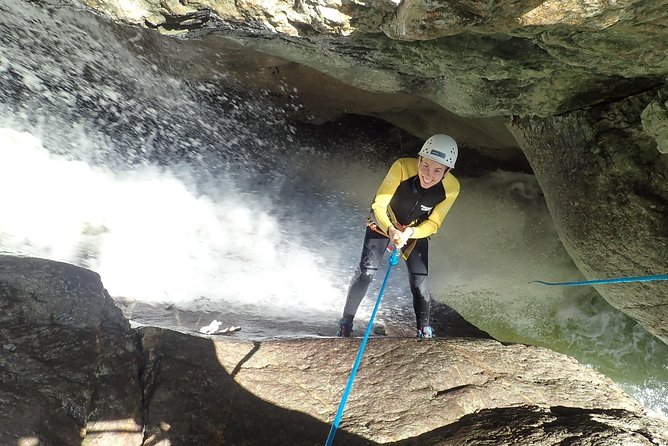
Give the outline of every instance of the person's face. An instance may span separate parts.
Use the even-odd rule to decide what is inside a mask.
[[[449,169],[447,166],[432,160],[426,158],[420,157],[418,161],[418,175],[420,182],[420,184],[423,188],[427,189],[440,182]]]

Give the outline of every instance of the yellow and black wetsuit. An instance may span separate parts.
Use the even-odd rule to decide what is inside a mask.
[[[427,189],[421,186],[418,176],[418,158],[401,158],[393,164],[377,192],[372,206],[359,266],[351,282],[342,318],[352,321],[359,305],[379,267],[385,250],[389,244],[388,231],[391,226],[401,229],[407,226],[414,228],[414,233],[403,251],[403,256],[406,261],[418,329],[430,324],[430,295],[428,285],[428,237],[437,232],[460,191],[460,183],[451,173],[447,173],[442,181]]]

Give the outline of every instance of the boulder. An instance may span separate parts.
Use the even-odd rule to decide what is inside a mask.
[[[571,358],[545,349],[523,345],[505,345],[490,339],[457,338],[425,341],[409,338],[370,338],[338,428],[335,444],[358,445],[390,444],[395,445],[551,445],[558,444],[589,445],[653,445],[668,442],[668,422],[644,415],[641,407],[607,378]],[[144,376],[148,443],[157,445],[178,444],[313,445],[325,442],[362,339],[308,339],[247,342],[201,338],[152,327],[141,329],[142,341],[148,360]]]
[[[0,402],[0,445],[42,444],[131,446],[141,444],[143,438],[141,394],[139,384],[139,354],[136,343],[136,335],[104,289],[97,273],[67,264],[39,259],[0,256]]]
[[[661,113],[646,111],[657,108],[661,98],[668,94],[666,87],[607,104],[548,118],[528,117],[514,119],[509,126],[530,161],[560,235],[560,239],[580,270],[589,279],[666,274],[668,269],[668,157],[659,149],[665,142],[656,131],[648,130],[646,121],[659,122],[659,118],[648,118]],[[666,326],[668,285],[665,281],[595,286],[597,291],[611,304],[638,321],[649,331],[668,343],[668,330]],[[650,129],[660,128],[658,124]]]

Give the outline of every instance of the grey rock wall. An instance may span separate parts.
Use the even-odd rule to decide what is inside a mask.
[[[136,347],[136,335],[104,289],[97,274],[68,264],[38,259],[0,256],[0,445],[36,444],[55,445],[108,445],[127,446],[141,444],[143,436],[138,351]]]
[[[534,117],[514,120],[510,127],[530,161],[540,184],[564,245],[582,272],[590,279],[600,278],[665,274],[668,269],[668,158],[658,150],[660,143],[655,132],[648,131],[642,116],[668,93],[665,88],[635,96],[603,106],[547,118]],[[667,312],[668,283],[664,281],[607,285],[597,286],[597,290],[613,305],[634,318],[660,338],[668,343]]]
[[[130,8],[113,0],[82,0],[85,4],[123,21],[144,25],[184,37],[200,37],[205,34],[237,42],[245,46],[307,66],[361,89],[387,93],[403,93],[427,98],[459,116],[482,117],[517,114],[547,116],[599,102],[611,97],[622,97],[661,84],[668,69],[668,48],[657,43],[665,41],[668,1],[591,2],[583,0],[547,1],[482,2],[475,0],[444,2],[426,0],[339,2],[325,0],[264,2],[215,0],[169,1],[135,0]]]

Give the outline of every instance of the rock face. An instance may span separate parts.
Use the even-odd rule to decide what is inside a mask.
[[[372,339],[368,344],[337,434],[337,441],[346,445],[403,444],[451,445],[456,444],[534,445],[555,444],[569,437],[579,437],[577,444],[652,444],[650,438],[666,442],[663,423],[639,415],[637,404],[602,376],[567,357],[543,349],[519,345],[504,346],[493,340],[454,339],[423,342],[412,339]],[[322,443],[326,437],[354,362],[360,339],[297,340],[256,343],[246,342],[214,341],[154,328],[142,329],[143,345],[150,359],[145,382],[148,412],[147,429],[153,441],[175,444],[278,444],[313,445]]]
[[[654,45],[664,39],[668,5],[666,0],[655,1],[593,2],[584,0],[489,2],[476,1],[444,2],[424,0],[345,2],[323,0],[262,2],[217,0],[169,1],[135,0],[132,5],[105,0],[83,0],[89,6],[122,20],[184,35],[188,32],[222,30],[225,37],[273,55],[314,68],[353,86],[377,92],[404,93],[428,98],[457,115],[471,117],[528,114],[547,116],[598,102],[613,96],[622,97],[662,83],[667,67],[665,45]]]
[[[584,275],[593,278],[662,274],[668,271],[668,157],[659,152],[656,136],[648,130],[642,117],[648,109],[655,108],[668,93],[668,89],[638,95],[607,105],[548,118],[529,117],[514,120],[511,128],[534,169],[564,245]],[[666,282],[597,286],[599,293],[615,306],[634,318],[664,341],[668,342],[665,306],[668,289]]]
[[[129,325],[104,289],[97,274],[71,265],[43,260],[0,256],[0,402],[0,445],[38,444],[89,445],[139,445],[143,437],[136,337]]]
[[[142,355],[136,351],[136,337],[105,292],[96,273],[58,262],[0,256],[0,400],[0,444],[169,445],[312,445],[324,443],[358,349],[360,339],[308,339],[263,342],[219,341],[151,327],[140,329]],[[503,345],[491,339],[458,338],[421,342],[414,339],[390,338],[370,340],[336,436],[336,444],[359,445],[392,444],[464,445],[549,445],[566,443],[577,445],[668,445],[668,422],[643,415],[641,407],[608,379],[568,357],[541,348],[519,345]]]
[[[339,2],[324,0],[263,2],[214,0],[172,1],[136,0],[126,4],[108,0],[82,0],[86,4],[114,18],[194,40],[186,44],[200,47],[203,65],[231,46],[258,51],[244,66],[249,83],[268,88],[279,96],[286,85],[299,90],[305,118],[318,123],[344,113],[358,113],[382,118],[423,139],[437,132],[450,133],[464,146],[503,160],[523,151],[535,171],[568,251],[589,279],[634,275],[665,274],[668,270],[667,200],[668,105],[665,87],[668,71],[668,46],[664,45],[668,32],[668,0],[595,2],[578,0],[487,2],[473,0],[442,2],[426,0]],[[608,301],[642,323],[649,330],[667,342],[665,324],[659,322],[668,318],[665,283],[598,288]]]

